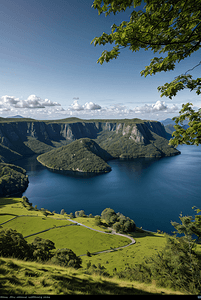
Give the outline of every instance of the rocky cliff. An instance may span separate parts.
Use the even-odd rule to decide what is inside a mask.
[[[127,153],[129,158],[141,156],[150,156],[159,157],[180,154],[177,150],[172,147],[168,146],[168,142],[166,139],[166,132],[164,127],[160,122],[152,121],[143,121],[138,119],[128,120],[94,120],[88,121],[78,120],[73,122],[68,120],[52,121],[12,120],[1,119],[0,126],[0,161],[5,162],[14,161],[20,157],[27,156],[37,153],[39,154],[47,152],[53,149],[70,143],[75,140],[82,138],[86,138],[95,139],[98,144],[104,149],[110,152],[113,157],[126,157]],[[118,146],[117,141],[121,141],[121,147],[119,147],[119,151],[116,151]],[[8,149],[9,155],[5,155],[5,150]],[[133,152],[131,148],[132,148],[136,151]],[[155,148],[156,151],[151,151]]]

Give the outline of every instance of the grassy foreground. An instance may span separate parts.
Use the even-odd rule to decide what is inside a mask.
[[[135,282],[123,281],[116,278],[106,278],[101,276],[85,274],[82,270],[77,270],[70,268],[66,268],[33,262],[26,262],[15,259],[1,258],[0,261],[0,276],[1,282],[0,291],[0,295],[61,295],[76,294],[93,295],[97,294],[110,295],[140,295],[163,294],[181,294],[181,293],[162,288],[157,287],[153,284],[151,285]]]
[[[115,269],[118,271],[124,270],[127,265],[132,266],[143,261],[145,257],[148,257],[160,250],[165,245],[165,239],[163,235],[150,233],[133,233],[136,244],[130,246],[117,251],[89,256],[82,256],[82,268],[78,270],[67,268],[63,268],[55,265],[21,261],[16,259],[9,258],[0,258],[0,277],[1,281],[0,290],[0,294],[87,294],[170,294],[177,294],[177,292],[162,288],[157,287],[153,284],[150,285],[132,281],[122,281],[115,276]],[[35,210],[29,210],[24,206],[21,198],[0,198],[0,222],[2,229],[7,228],[15,229],[25,236],[36,233],[51,228],[50,230],[25,238],[30,243],[37,236],[46,239],[52,240],[55,244],[56,248],[67,248],[71,249],[78,255],[84,254],[88,251],[92,253],[98,251],[119,247],[131,243],[128,238],[116,235],[110,235],[94,231],[84,227],[76,225],[69,221],[67,216],[56,214],[45,216],[43,211]],[[104,266],[106,272],[114,277],[108,278],[95,274],[88,274],[87,264],[90,262],[93,265],[99,265]],[[92,228],[104,231],[105,229],[94,224],[94,218],[88,218],[77,218],[73,219]],[[2,224],[7,221],[9,222]]]

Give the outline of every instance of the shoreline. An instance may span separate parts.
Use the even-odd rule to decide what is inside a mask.
[[[103,174],[106,174],[112,171],[112,169],[111,169],[108,171],[92,172],[86,172],[78,169],[76,170],[64,170],[60,168],[53,168],[49,166],[46,165],[37,158],[39,157],[36,157],[37,161],[49,170],[55,173],[57,173],[65,175],[69,175],[77,177],[91,177]]]

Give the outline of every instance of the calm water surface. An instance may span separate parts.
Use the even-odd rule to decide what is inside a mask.
[[[45,208],[58,213],[63,209],[68,213],[83,209],[86,214],[100,215],[103,209],[107,207],[113,208],[116,212],[120,212],[134,220],[137,226],[148,230],[155,231],[158,229],[170,233],[175,230],[170,223],[170,221],[179,221],[179,213],[193,215],[192,205],[201,208],[201,146],[188,146],[184,145],[178,147],[182,154],[174,157],[170,157],[157,160],[143,159],[132,161],[113,160],[108,163],[113,168],[110,173],[88,178],[72,177],[54,173],[50,171],[38,163],[34,157],[18,161],[17,164],[25,168],[29,177],[29,186],[23,195],[27,196],[31,202],[39,208]]]

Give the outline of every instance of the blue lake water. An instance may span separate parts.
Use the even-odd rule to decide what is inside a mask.
[[[31,202],[39,208],[45,208],[58,213],[63,209],[68,213],[83,209],[86,214],[100,215],[103,209],[107,207],[113,208],[116,212],[120,212],[134,220],[137,226],[148,230],[155,231],[158,229],[170,233],[175,230],[170,221],[179,221],[179,215],[181,212],[185,215],[193,215],[192,205],[201,208],[201,146],[192,146],[182,145],[177,148],[181,151],[181,155],[156,160],[146,159],[139,159],[132,161],[114,160],[108,162],[113,170],[109,173],[93,177],[86,178],[74,177],[53,173],[38,163],[34,157],[18,161],[16,164],[20,165],[26,169],[29,176],[29,186],[23,195],[27,196]]]

